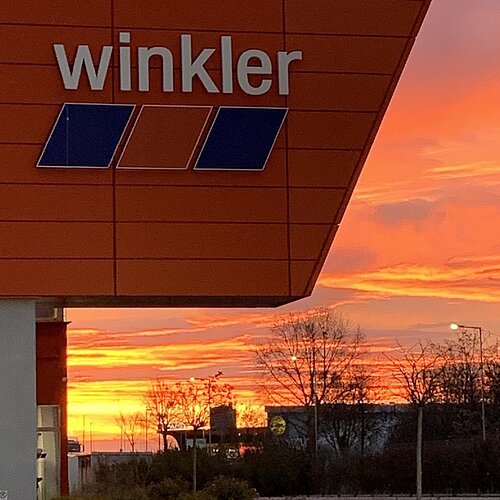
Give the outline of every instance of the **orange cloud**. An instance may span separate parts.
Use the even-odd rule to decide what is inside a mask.
[[[349,274],[323,274],[318,281],[321,286],[339,288],[346,288],[388,296],[438,297],[452,299],[471,300],[496,303],[500,301],[500,255],[470,260],[456,259],[441,267],[428,265],[412,265],[404,264],[381,268],[365,272]]]

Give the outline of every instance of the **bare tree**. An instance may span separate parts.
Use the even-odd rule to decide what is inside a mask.
[[[192,378],[191,381],[198,380],[205,388],[208,400],[209,420],[208,418],[209,430],[209,444],[212,445],[212,434],[211,409],[214,407],[226,405],[232,403],[232,394],[233,388],[230,384],[224,383],[220,379],[223,374],[222,370],[217,372],[217,373],[211,376],[199,378],[198,379]]]
[[[218,372],[215,376],[200,378],[192,378],[188,381],[175,384],[174,388],[176,404],[178,408],[178,414],[182,421],[196,432],[201,428],[210,426],[210,409],[215,406],[226,405],[232,403],[232,386],[226,383],[222,383],[220,379],[222,372]]]
[[[166,379],[162,378],[158,378],[150,382],[151,386],[145,396],[144,401],[146,407],[152,414],[153,418],[157,424],[157,432],[162,435],[163,443],[163,448],[166,452],[168,448],[168,434],[175,424],[181,421],[180,411],[177,386]]]
[[[209,426],[209,410],[210,406],[208,393],[205,384],[201,381],[193,379],[187,382],[183,382],[176,384],[175,389],[181,418],[184,423],[192,428],[195,432],[204,427]]]
[[[220,380],[224,372],[218,371],[216,374],[206,377],[190,379],[191,382],[198,380],[203,384],[206,390],[210,407],[224,405],[230,403],[232,400],[232,396],[233,386]]]
[[[490,413],[489,426],[493,427],[497,419],[495,401],[498,403],[500,372],[498,361],[498,344],[491,342],[491,337],[478,336],[476,329],[462,328],[457,331],[457,337],[452,340],[447,340],[438,348],[446,362],[441,373],[441,383],[440,402],[444,403],[451,407],[449,414],[449,427],[462,436],[483,434],[483,441],[486,436],[486,404]]]
[[[271,334],[267,342],[256,347],[256,358],[264,376],[264,389],[270,399],[277,403],[309,407],[307,423],[308,444],[311,449],[317,450],[317,439],[318,425],[317,418],[318,406],[337,402],[340,389],[347,381],[352,373],[351,368],[358,362],[364,351],[364,338],[359,326],[355,327],[342,315],[337,310],[324,308],[282,317],[271,327]]]
[[[188,381],[179,383],[175,386],[178,407],[182,421],[193,429],[193,491],[196,492],[197,486],[197,445],[196,440],[198,430],[208,426],[210,422],[210,409],[212,405],[219,404],[229,404],[232,400],[232,387],[219,381],[222,372],[218,372],[217,377],[201,378],[192,378]]]
[[[488,359],[485,364],[485,372],[486,394],[487,401],[490,406],[498,408],[500,407],[500,362],[496,360],[492,359]]]
[[[131,448],[132,453],[136,452],[135,448],[137,439],[140,434],[143,423],[143,419],[142,415],[138,412],[126,414],[120,413],[116,419],[116,423],[120,428],[122,433],[126,438]]]
[[[417,427],[416,478],[417,500],[421,500],[422,496],[422,445],[423,411],[424,406],[437,400],[440,388],[440,379],[443,366],[441,353],[436,352],[436,346],[430,343],[424,344],[420,342],[411,348],[407,349],[398,344],[399,352],[399,358],[387,357],[391,362],[393,374],[399,386],[399,395],[415,407],[418,413]]]
[[[457,338],[453,340],[447,340],[441,345],[437,346],[437,350],[446,361],[440,373],[441,377],[440,384],[440,398],[442,402],[451,404],[467,406],[472,409],[478,405],[481,398],[480,385],[479,381],[481,373],[480,367],[478,361],[478,350],[479,346],[476,337],[475,332],[465,329],[458,332]]]
[[[330,402],[322,407],[322,429],[326,439],[340,458],[357,449],[364,456],[366,444],[370,436],[376,432],[376,424],[367,411],[368,404],[372,402],[370,387],[371,378],[363,365],[353,365],[344,380],[339,380],[330,397]]]
[[[240,403],[237,405],[238,419],[240,423],[241,427],[250,428],[265,427],[267,418],[264,407],[260,404],[254,401],[248,401],[250,402]]]

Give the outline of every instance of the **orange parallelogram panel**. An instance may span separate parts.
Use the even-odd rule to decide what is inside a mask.
[[[286,0],[179,2],[173,10],[168,2],[123,0],[51,1],[5,0],[0,11],[0,234],[0,297],[33,297],[63,305],[276,306],[310,295],[431,0],[319,0],[306,5],[300,0]]]
[[[117,169],[174,170],[186,170],[190,164],[198,144],[204,132],[212,108],[196,106],[165,106],[143,105],[125,146],[125,150],[118,162]]]

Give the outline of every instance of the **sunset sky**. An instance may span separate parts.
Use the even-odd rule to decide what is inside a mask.
[[[69,434],[81,437],[84,414],[88,434],[91,421],[95,443],[120,432],[113,420],[118,413],[142,410],[141,398],[151,379],[161,376],[176,379],[209,376],[221,370],[228,382],[234,384],[239,402],[255,401],[254,386],[256,373],[251,350],[252,345],[266,334],[276,315],[321,306],[335,306],[361,326],[368,339],[373,359],[394,347],[397,340],[407,345],[424,338],[439,340],[452,337],[449,321],[482,326],[487,332],[500,337],[500,2],[496,0],[434,0],[410,57],[317,284],[310,298],[276,309],[67,309],[67,318],[71,323],[69,333]],[[117,450],[116,442],[99,445]]]

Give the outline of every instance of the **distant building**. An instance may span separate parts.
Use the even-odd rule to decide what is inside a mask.
[[[69,485],[71,494],[76,494],[82,491],[82,489],[93,481],[96,468],[101,464],[108,465],[116,463],[123,463],[132,460],[144,460],[148,462],[152,462],[153,452],[93,452],[91,453],[70,454],[68,458]]]
[[[408,411],[408,405],[380,404],[369,404],[356,407],[349,405],[318,405],[317,421],[318,445],[321,448],[329,447],[341,454],[345,452],[354,453],[372,453],[382,450],[386,443],[400,416]],[[266,406],[265,410],[268,417],[268,427],[271,433],[297,447],[306,448],[314,421],[313,407],[297,406]]]
[[[233,433],[236,429],[236,410],[230,405],[224,405],[220,406],[214,407],[210,409],[210,425],[213,432],[224,434],[229,434]]]

